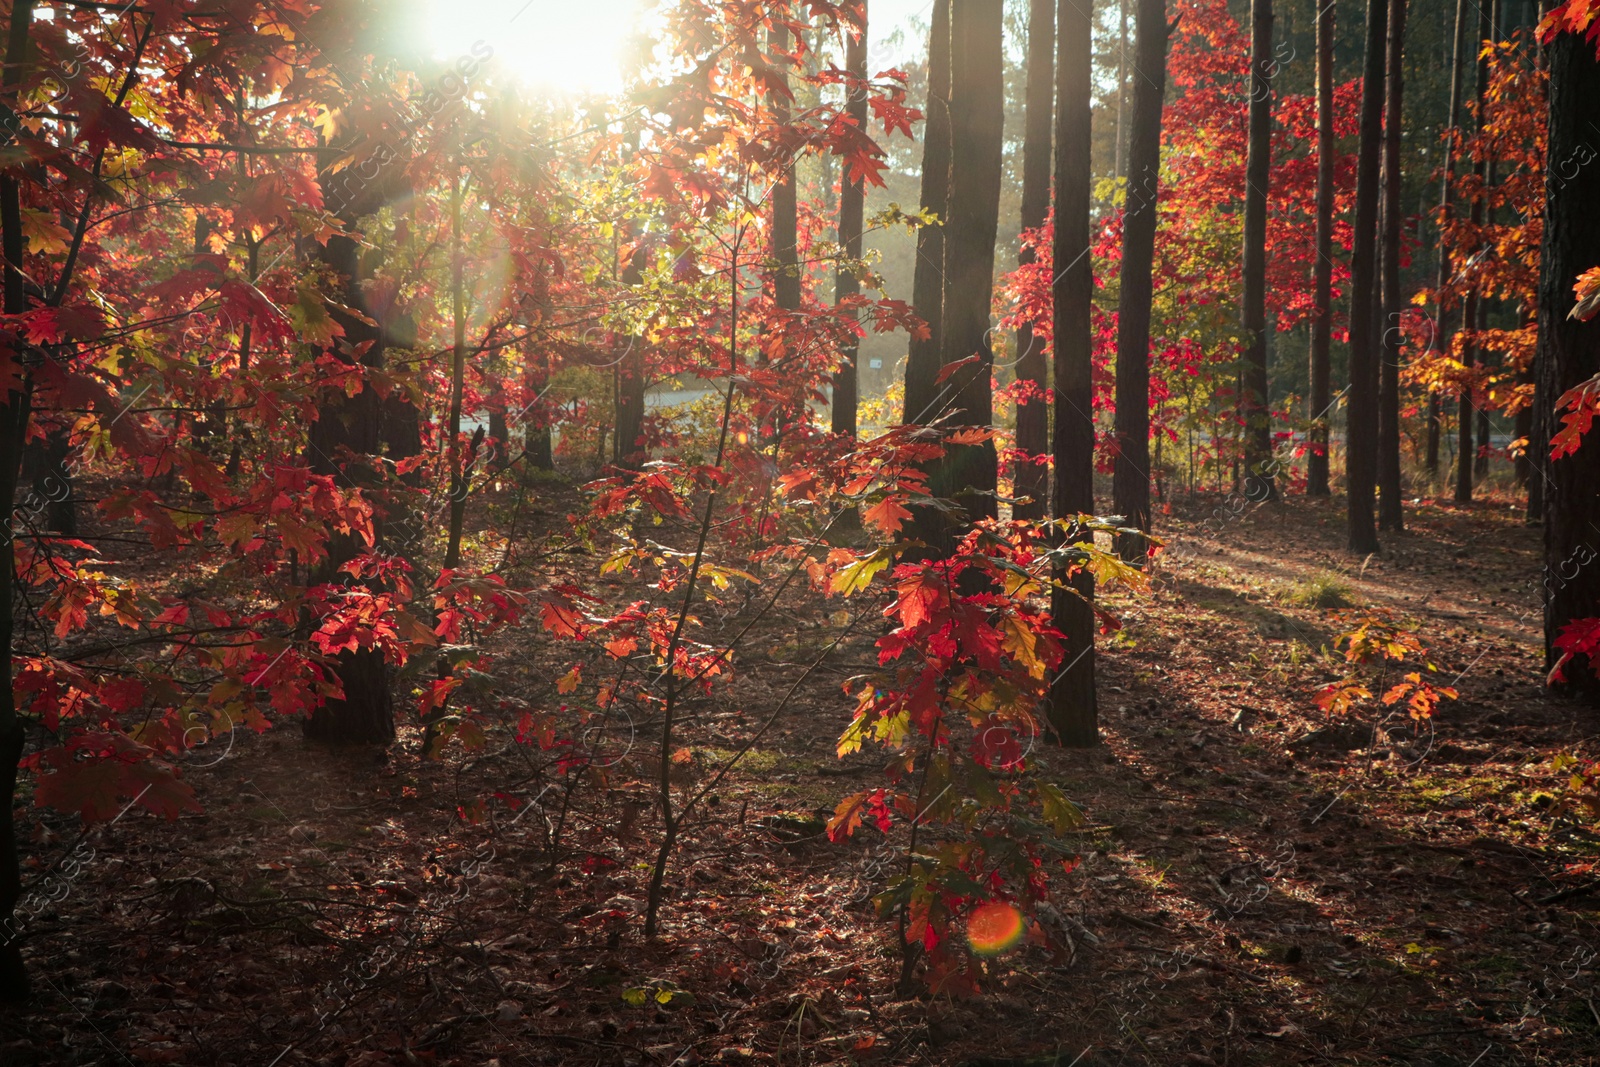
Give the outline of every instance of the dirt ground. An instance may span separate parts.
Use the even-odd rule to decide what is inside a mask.
[[[26,926],[36,999],[0,1015],[0,1064],[392,1065],[407,1064],[1219,1064],[1600,1064],[1600,895],[1584,895],[1600,836],[1552,810],[1558,752],[1596,752],[1600,713],[1545,696],[1539,630],[1540,537],[1507,502],[1412,507],[1408,530],[1367,561],[1346,555],[1341,504],[1298,499],[1235,510],[1207,498],[1174,504],[1157,522],[1174,541],[1149,598],[1115,600],[1126,627],[1100,648],[1101,749],[1068,753],[1040,741],[1031,754],[1087,815],[1078,870],[1060,879],[1047,916],[1070,949],[1023,948],[994,960],[983,996],[897,998],[893,933],[868,900],[904,857],[875,831],[830,844],[818,820],[849,792],[881,782],[881,754],[833,755],[851,706],[839,683],[873,662],[870,627],[838,646],[764,734],[762,722],[836,631],[839,604],[797,595],[753,626],[732,682],[690,709],[682,783],[706,783],[744,743],[754,748],[710,793],[669,872],[662,936],[644,940],[640,915],[661,822],[650,801],[654,724],[622,718],[591,723],[606,779],[568,790],[535,746],[515,743],[517,708],[551,703],[571,652],[530,623],[494,639],[501,659],[479,686],[505,714],[482,748],[424,762],[414,726],[386,753],[308,748],[293,727],[217,740],[186,761],[206,813],[169,823],[136,811],[80,837],[76,823],[27,809],[38,871],[69,868],[68,893]],[[1381,608],[1415,628],[1459,696],[1419,733],[1401,713],[1329,726],[1311,694],[1343,671],[1333,640],[1355,613]],[[513,577],[532,586],[570,575],[593,587],[599,560],[554,548]],[[552,538],[575,500],[557,491],[535,511]],[[749,620],[733,606],[707,626],[729,633]],[[1318,590],[1350,601],[1347,608],[1314,606]],[[617,581],[597,586],[619,601],[635,592]]]

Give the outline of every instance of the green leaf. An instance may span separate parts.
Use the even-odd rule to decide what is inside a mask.
[[[880,548],[843,568],[833,579],[831,587],[833,592],[848,596],[866,589],[870,586],[873,577],[889,565],[891,558],[890,554],[885,548]]]
[[[1044,817],[1056,834],[1061,834],[1069,830],[1084,826],[1086,821],[1080,809],[1068,799],[1058,787],[1051,783],[1042,783],[1036,788]]]

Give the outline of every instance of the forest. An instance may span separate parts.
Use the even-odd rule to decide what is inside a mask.
[[[1600,357],[1600,0],[0,0],[0,652],[0,1067],[58,1065],[1115,1067],[1119,1065],[1600,1065]]]

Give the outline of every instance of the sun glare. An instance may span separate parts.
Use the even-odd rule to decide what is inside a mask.
[[[493,49],[493,64],[532,87],[558,93],[616,93],[622,88],[622,56],[626,41],[634,33],[641,0],[428,0],[417,28],[423,42],[437,59],[448,61],[460,56],[482,54],[483,44]]]

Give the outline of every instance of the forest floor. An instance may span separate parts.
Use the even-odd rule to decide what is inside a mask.
[[[1099,684],[1104,746],[1085,753],[1035,745],[1031,756],[1087,814],[1077,871],[1057,878],[1052,913],[1070,949],[1023,948],[995,959],[982,996],[897,997],[894,932],[868,901],[904,856],[874,830],[832,844],[818,822],[846,794],[883,782],[879,752],[836,759],[833,746],[853,706],[838,685],[873,661],[870,624],[822,660],[764,734],[761,726],[806,665],[837,636],[839,602],[801,597],[756,621],[732,681],[690,711],[677,778],[704,784],[741,745],[754,747],[709,795],[671,864],[661,937],[643,939],[640,912],[661,826],[651,798],[651,723],[609,722],[606,781],[566,791],[533,746],[514,743],[515,713],[476,750],[423,761],[413,726],[384,754],[310,747],[289,727],[199,748],[184,769],[206,812],[167,822],[138,811],[89,832],[60,903],[30,921],[26,949],[38,990],[31,1004],[0,1013],[0,1064],[390,1065],[413,1064],[1198,1064],[1600,1064],[1600,894],[1550,898],[1587,883],[1600,838],[1550,812],[1559,752],[1595,752],[1600,714],[1544,695],[1539,632],[1540,538],[1506,502],[1412,507],[1407,531],[1365,562],[1345,554],[1341,503],[1293,499],[1215,518],[1211,498],[1174,505],[1157,520],[1178,546],[1148,597],[1116,599],[1125,628],[1101,647]],[[1459,695],[1419,734],[1403,716],[1330,728],[1311,696],[1342,669],[1325,651],[1355,612],[1377,608],[1414,627]],[[530,620],[494,639],[501,657],[484,689],[534,706],[553,701],[572,654]],[[516,577],[534,586],[568,577],[621,602],[638,593],[583,553],[555,552]],[[75,825],[26,810],[39,871],[58,863],[78,839]],[[554,537],[577,494],[548,488],[535,516]],[[1314,595],[1343,588],[1351,609],[1317,608]],[[487,796],[487,818],[461,818]]]

